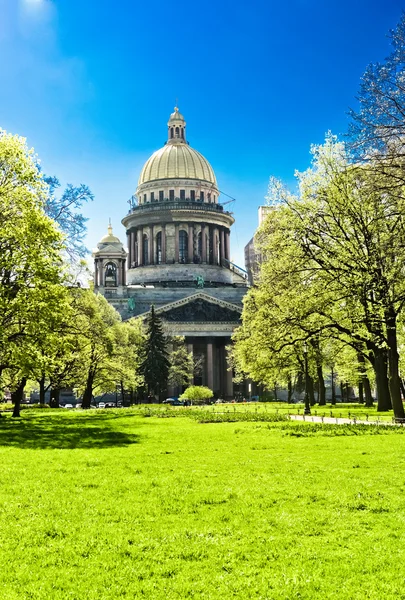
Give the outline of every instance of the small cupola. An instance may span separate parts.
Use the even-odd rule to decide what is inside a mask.
[[[183,116],[179,111],[178,107],[176,106],[173,113],[170,116],[168,123],[168,143],[173,144],[182,143],[186,143],[186,124],[185,120]]]

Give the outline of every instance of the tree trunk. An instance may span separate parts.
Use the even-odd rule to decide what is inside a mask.
[[[21,417],[20,412],[22,400],[23,400],[24,390],[27,380],[24,376],[19,383],[17,389],[11,393],[11,398],[14,405],[13,413],[12,417]]]
[[[344,385],[342,381],[340,383],[340,387],[341,401],[343,404],[344,400]]]
[[[292,376],[288,375],[288,403],[291,403],[292,401],[292,382],[291,377]]]
[[[60,388],[55,386],[52,386],[50,396],[50,406],[53,408],[59,408],[60,392]]]
[[[39,402],[41,405],[45,404],[45,375],[43,375],[39,381]]]
[[[391,307],[386,315],[386,326],[387,332],[388,354],[389,380],[389,386],[393,410],[395,418],[405,418],[405,413],[401,397],[399,369],[399,357],[397,345],[396,313]]]
[[[347,381],[345,385],[346,395],[346,402],[349,403],[350,401],[350,386],[348,382]]]
[[[274,400],[277,401],[278,401],[277,392],[277,384],[275,381],[273,389],[274,395]]]
[[[365,406],[368,407],[373,407],[374,402],[372,396],[370,382],[367,376],[365,374],[363,377],[363,383],[365,398]]]
[[[374,368],[376,380],[377,394],[377,411],[387,411],[392,409],[387,372],[387,354],[385,350],[376,348],[374,351]]]
[[[363,383],[362,379],[359,379],[358,384],[358,389],[359,393],[358,396],[359,396],[358,400],[360,404],[363,404],[364,402],[364,396]]]
[[[94,375],[91,369],[89,372],[87,378],[86,385],[82,400],[82,408],[85,409],[89,409],[91,404],[91,402],[93,395],[93,389]]]
[[[403,399],[405,399],[405,388],[404,383],[402,378],[400,378],[400,383],[401,391]]]
[[[326,404],[326,392],[325,383],[323,375],[322,365],[320,364],[318,365],[317,365],[318,387],[319,391],[318,394],[319,406],[325,406]]]
[[[332,405],[336,405],[336,394],[335,383],[334,370],[332,367],[331,372],[331,403]]]
[[[314,387],[314,382],[313,378],[309,375],[308,376],[308,383],[307,381],[308,388],[308,392],[310,404],[310,406],[314,406],[316,402],[315,400]]]

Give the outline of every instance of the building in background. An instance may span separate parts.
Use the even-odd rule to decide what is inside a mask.
[[[262,259],[260,252],[257,251],[255,245],[255,234],[245,247],[244,249],[245,259],[245,268],[247,272],[249,285],[253,285],[258,276]],[[260,227],[264,220],[267,215],[274,208],[271,206],[258,206],[258,227]]]
[[[164,323],[169,334],[185,336],[189,351],[193,353],[202,367],[195,373],[194,384],[208,385],[218,397],[229,399],[234,397],[233,373],[227,369],[226,349],[233,331],[239,324],[242,307],[242,299],[248,288],[247,273],[231,262],[230,239],[234,218],[219,201],[220,195],[214,171],[208,161],[187,142],[185,119],[176,108],[169,118],[166,143],[147,160],[140,174],[137,190],[130,202],[130,209],[122,220],[127,236],[127,251],[109,226],[107,235],[102,238],[93,253],[95,270],[94,282],[95,290],[103,294],[125,319],[147,314],[152,304]]]

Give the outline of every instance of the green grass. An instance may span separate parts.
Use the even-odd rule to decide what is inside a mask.
[[[200,423],[195,415],[205,410],[160,410],[147,418],[145,408],[131,410],[75,412],[25,411],[21,420],[0,417],[0,546],[2,566],[0,573],[0,598],[10,600],[39,599],[110,600],[118,598],[177,599],[361,599],[405,599],[404,559],[405,507],[405,429],[321,425],[280,421],[247,422],[241,413],[239,422]],[[170,413],[177,418],[158,418]]]

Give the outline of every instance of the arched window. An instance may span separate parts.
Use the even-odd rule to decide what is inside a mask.
[[[170,134],[171,139],[173,139],[174,135],[174,129],[175,128],[171,127]]]
[[[176,127],[175,131],[176,137],[177,138],[179,138],[179,127]]]
[[[184,139],[184,130],[185,129],[181,128],[181,138]]]
[[[143,236],[143,265],[145,265],[149,264],[149,242],[148,237],[145,233]]]
[[[186,231],[182,230],[180,230],[179,235],[179,262],[182,263],[187,263],[188,261],[188,235]]]
[[[156,236],[156,255],[155,260],[156,264],[161,264],[162,262],[162,232],[158,232]]]
[[[105,265],[104,279],[104,283],[105,287],[117,287],[117,267],[114,263],[110,262]]]

